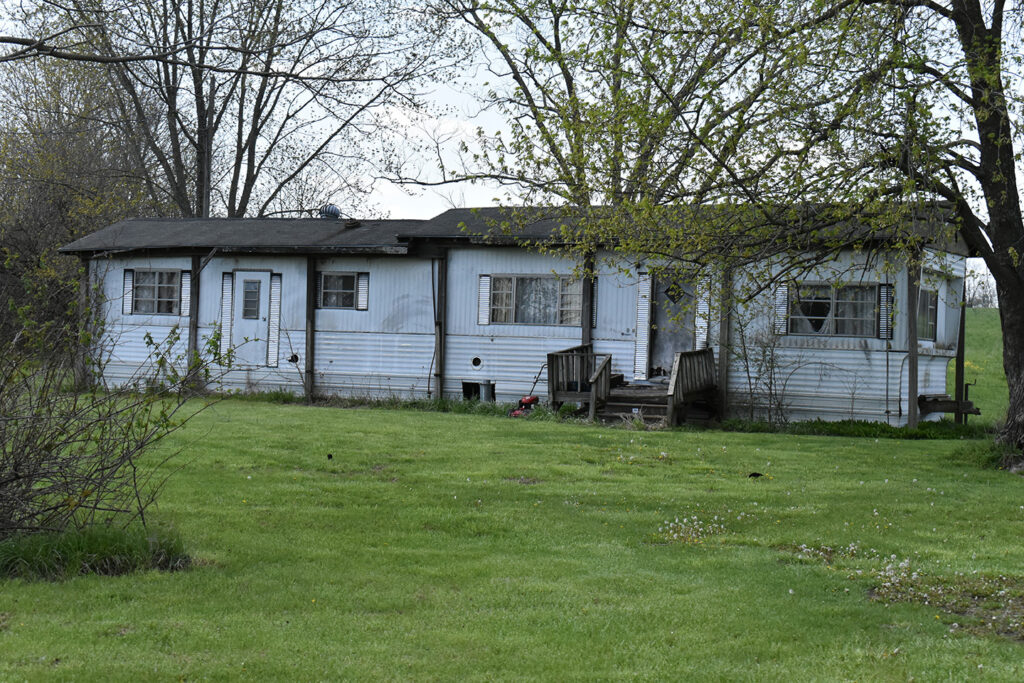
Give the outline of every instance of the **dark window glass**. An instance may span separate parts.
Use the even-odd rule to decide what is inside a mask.
[[[551,276],[493,276],[491,283],[490,321],[494,323],[560,325],[579,325],[581,320],[582,296],[582,281],[574,281]]]
[[[133,312],[139,314],[152,314],[177,315],[179,311],[180,297],[180,271],[136,270],[134,275],[133,294]]]
[[[321,308],[328,308],[355,309],[357,300],[356,291],[356,274],[344,274],[322,273]]]
[[[873,285],[855,285],[836,287],[825,285],[799,285],[790,303],[789,318],[789,330],[791,334],[808,335],[874,337],[877,331],[877,287]]]
[[[258,319],[260,314],[260,281],[256,280],[245,280],[243,283],[243,313],[242,317],[245,319]]]
[[[936,291],[922,289],[919,293],[918,309],[917,316],[917,334],[919,340],[928,340],[935,341],[937,328],[937,308],[938,299]]]

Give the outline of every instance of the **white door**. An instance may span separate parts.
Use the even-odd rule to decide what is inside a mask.
[[[255,271],[235,271],[234,276],[234,295],[231,337],[235,352],[235,364],[242,367],[268,366],[268,349],[270,302],[270,273]]]

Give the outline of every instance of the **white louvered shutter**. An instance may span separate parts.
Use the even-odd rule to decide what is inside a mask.
[[[790,286],[785,283],[778,285],[774,293],[774,305],[773,328],[774,333],[778,335],[784,335],[788,333],[788,322],[790,299]]]
[[[356,310],[366,311],[368,307],[369,273],[365,272],[357,273],[357,295]]]
[[[282,278],[281,274],[271,274],[268,317],[268,324],[267,367],[278,367],[281,308],[281,294]]]
[[[698,290],[699,297],[697,301],[696,307],[694,327],[695,331],[694,348],[697,350],[702,350],[708,347],[710,320],[711,299],[710,280],[704,280],[701,284]]]
[[[637,291],[637,306],[634,360],[634,380],[646,380],[648,376],[651,304],[652,292],[652,279],[649,273],[641,273],[638,280]]]
[[[879,284],[879,291],[878,337],[881,339],[891,340],[893,337],[893,327],[892,323],[893,313],[893,284]]]
[[[179,309],[181,317],[189,317],[191,313],[191,271],[183,270],[180,275],[180,302]]]
[[[490,301],[491,279],[491,275],[480,275],[478,287],[478,325],[488,325],[490,322]]]
[[[233,284],[233,273],[226,272],[222,274],[222,278],[221,327],[220,353],[224,358],[230,350],[231,346],[232,308]]]
[[[131,315],[133,311],[134,269],[124,269],[123,278],[122,313],[125,315]]]

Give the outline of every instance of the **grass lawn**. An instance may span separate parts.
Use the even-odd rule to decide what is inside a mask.
[[[0,580],[0,680],[640,679],[795,680],[1024,679],[1024,548],[1020,541],[1024,515],[1021,477],[978,466],[971,441],[906,441],[700,431],[646,432],[492,417],[368,409],[343,410],[228,400],[202,414],[160,448],[183,450],[153,518],[179,531],[197,566],[181,573],[149,572],[113,578],[89,576],[59,583]],[[996,311],[968,311],[968,379],[988,425],[1001,418],[1006,405]],[[696,542],[670,542],[660,530],[677,517],[687,522],[674,530]]]
[[[178,529],[199,565],[182,573],[150,572],[114,578],[88,576],[61,583],[0,582],[0,680],[277,679],[662,679],[797,680],[962,679],[981,674],[1006,681],[1024,678],[1023,645],[979,625],[1004,606],[1004,597],[991,598],[967,617],[927,604],[876,600],[886,582],[940,592],[981,576],[1014,576],[1024,564],[1020,533],[1024,518],[1020,477],[981,468],[955,450],[972,442],[882,440],[687,431],[656,433],[502,418],[366,409],[343,410],[227,400],[201,415],[167,445],[185,448],[154,517]],[[667,543],[657,532],[666,520],[684,516],[726,528],[695,543]],[[905,560],[911,565],[883,578],[884,567]]]
[[[981,409],[981,416],[968,418],[972,422],[978,421],[987,425],[1001,425],[1005,420],[1008,403],[1008,392],[1003,368],[1001,331],[998,310],[994,308],[981,309],[967,309],[965,357],[965,382],[975,384],[969,388],[970,399]],[[949,364],[948,383],[951,396],[953,389],[953,363]]]

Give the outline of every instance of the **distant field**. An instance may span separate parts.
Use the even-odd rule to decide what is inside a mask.
[[[179,529],[198,565],[188,572],[81,578],[60,584],[0,581],[0,680],[501,680],[505,679],[798,680],[961,680],[983,675],[999,681],[1024,679],[1024,652],[1020,641],[993,632],[1024,633],[1021,477],[978,467],[974,441],[904,441],[687,431],[656,433],[503,418],[366,409],[347,410],[226,401],[198,417],[168,445],[185,449],[154,517]],[[659,528],[678,517],[672,532],[695,542],[672,541]],[[928,600],[901,603],[911,592]]]
[[[1004,422],[1008,403],[1008,391],[1002,362],[1002,340],[1000,326],[999,313],[997,309],[967,309],[966,329],[965,382],[976,384],[969,388],[970,399],[981,409],[981,417],[971,417],[970,420],[980,420],[983,424],[995,425]],[[949,386],[951,390],[954,385],[952,380],[953,364],[950,363]]]

